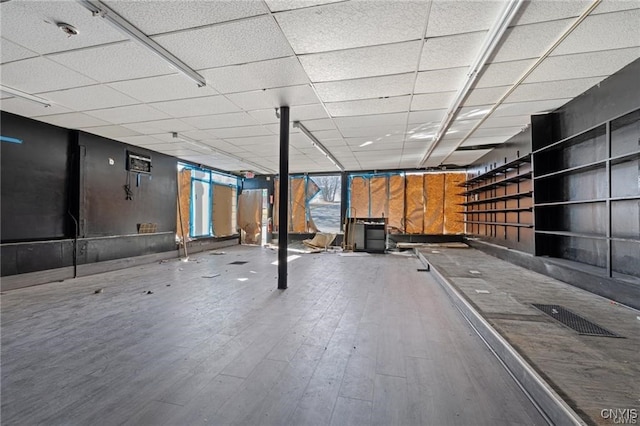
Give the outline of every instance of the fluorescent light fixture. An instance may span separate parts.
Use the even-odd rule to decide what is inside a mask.
[[[98,0],[78,0],[85,8],[92,12],[93,16],[99,16],[105,19],[108,23],[151,52],[156,55],[172,67],[196,83],[198,87],[202,87],[206,85],[206,79],[191,68],[182,61],[145,34],[103,3]]]
[[[307,128],[298,121],[294,121],[292,126],[298,128],[312,141],[312,145],[315,147],[323,154],[341,171],[345,171],[345,169],[342,165],[320,142]]]
[[[180,134],[176,132],[171,132],[173,138],[190,144],[197,147],[220,154],[233,159],[239,162],[244,163],[251,166],[255,170],[260,172],[264,174],[276,174],[276,172],[268,168],[262,166],[258,164],[221,150],[210,146],[191,138]]]
[[[51,102],[47,100],[34,95],[29,94],[16,89],[11,88],[0,84],[0,91],[4,92],[13,96],[37,103],[42,105],[46,108],[51,106]]]
[[[431,155],[448,129],[464,99],[465,99],[487,61],[498,46],[505,32],[516,15],[525,0],[511,0],[505,5],[498,18],[489,31],[478,54],[470,67],[465,81],[458,91],[452,103],[440,124],[438,131],[435,136],[434,141],[427,150],[418,165],[421,168]]]
[[[359,147],[363,147],[373,144],[373,141],[367,141],[365,142],[360,145],[359,146]]]

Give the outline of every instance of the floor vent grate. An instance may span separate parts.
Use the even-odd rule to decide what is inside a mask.
[[[531,304],[536,308],[582,335],[610,337],[622,337],[609,331],[604,328],[577,315],[563,307],[558,305],[536,304]]]

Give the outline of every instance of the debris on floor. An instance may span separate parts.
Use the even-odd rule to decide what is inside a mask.
[[[97,294],[103,293],[104,289],[102,288],[95,290],[94,293]]]
[[[401,249],[424,248],[470,248],[466,243],[458,242],[433,243],[420,243],[400,242],[396,242],[396,248]]]
[[[329,233],[325,233],[317,232],[312,239],[306,239],[302,241],[303,244],[313,250],[327,250],[335,239],[336,238],[336,234]]]
[[[371,256],[369,253],[365,252],[342,252],[344,253],[339,253],[339,256],[348,257],[362,257]]]
[[[146,294],[153,294],[153,292],[149,290],[149,291],[146,292]]]
[[[220,275],[218,272],[217,274],[209,275],[202,276],[202,278],[214,278],[220,276]]]
[[[212,251],[208,254],[213,255],[224,255],[227,253],[223,251]]]

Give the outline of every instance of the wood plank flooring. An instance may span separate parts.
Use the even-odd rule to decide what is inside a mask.
[[[443,290],[423,271],[417,258],[387,255],[344,257],[331,253],[304,255],[289,264],[289,290],[277,291],[276,251],[252,247],[225,248],[225,255],[197,254],[188,263],[177,260],[6,292],[2,296],[1,328],[2,350],[2,425],[58,424],[73,425],[451,425],[543,425],[544,420],[450,302]],[[249,261],[243,265],[229,265],[236,260]]]

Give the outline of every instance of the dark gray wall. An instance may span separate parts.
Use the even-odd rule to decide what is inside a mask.
[[[174,231],[176,226],[177,172],[177,158],[171,157],[80,131],[78,136],[80,167],[80,210],[81,236],[89,237],[136,234],[138,223],[154,223],[158,225],[157,232]],[[125,169],[127,149],[137,153],[150,156],[152,163],[151,174],[129,172]],[[127,200],[124,186],[129,182],[132,193],[132,200]],[[110,158],[115,163],[110,165]]]
[[[68,153],[70,146],[70,136],[68,130],[1,111],[0,115],[2,136],[24,140],[21,144],[4,142],[0,143],[1,171],[1,234],[2,242],[28,241],[54,239],[68,237],[72,231],[68,224],[68,196],[69,174]]]

